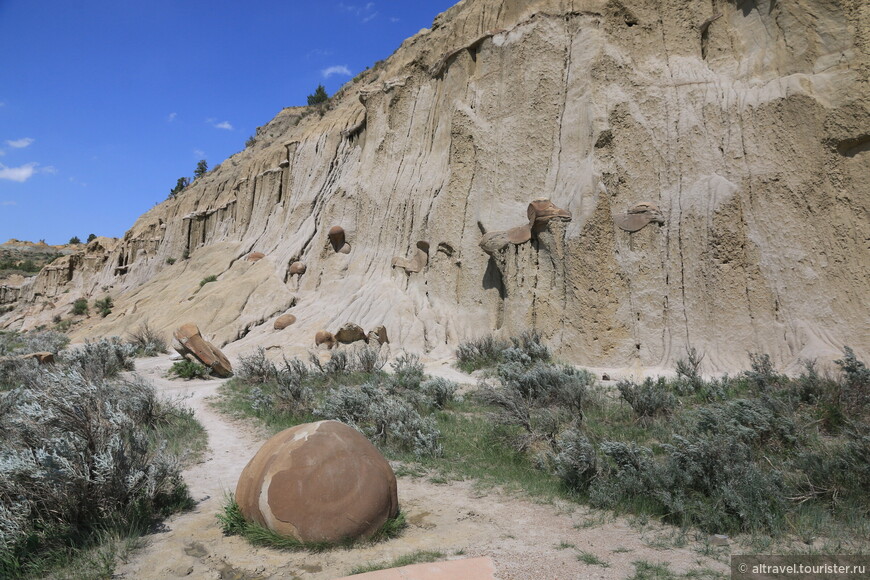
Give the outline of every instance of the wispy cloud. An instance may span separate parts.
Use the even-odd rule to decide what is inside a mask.
[[[336,75],[353,76],[349,68],[345,65],[334,65],[322,70],[321,73],[323,77],[328,79],[332,76]]]
[[[193,152],[194,156],[199,159],[205,159],[207,154],[203,151],[199,149],[194,149]]]
[[[15,148],[25,148],[32,144],[35,140],[32,138],[23,138],[16,140],[7,140],[5,143],[9,146]]]
[[[40,174],[41,173],[50,174],[57,174],[58,170],[53,166],[46,166],[39,169]]]
[[[175,112],[171,112],[167,117],[167,122],[172,122],[176,119],[177,115],[177,113]]]
[[[33,162],[17,167],[8,167],[0,163],[0,179],[3,179],[22,183],[28,180],[36,171],[37,163]]]
[[[215,128],[227,130],[233,130],[233,126],[227,121],[217,122],[217,118],[206,118],[206,122]]]
[[[375,5],[374,1],[363,4],[347,4],[343,2],[339,2],[337,6],[339,10],[356,16],[360,18],[362,23],[366,23],[378,16],[378,12],[374,11]]]
[[[11,201],[4,201],[0,202],[0,206],[13,206],[17,205],[17,201],[13,201],[9,200]]]
[[[309,60],[313,57],[319,58],[331,56],[333,53],[333,51],[325,49],[313,49],[306,54],[306,59]]]
[[[396,23],[400,22],[400,18],[396,17],[390,17],[389,19],[391,23]]]
[[[4,102],[0,102],[0,107],[2,107],[6,106],[6,103]]]

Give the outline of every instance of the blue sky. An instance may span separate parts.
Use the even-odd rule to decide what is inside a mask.
[[[307,97],[321,82],[331,94],[360,71],[389,56],[408,37],[431,24],[435,16],[458,0],[379,0],[374,2],[318,0],[253,0],[245,1],[155,0],[136,2],[125,0],[0,0],[0,243],[12,238],[61,244],[78,235],[83,241],[90,233],[120,237],[142,213],[165,198],[180,176],[191,176],[198,160],[204,158],[211,167],[244,148],[245,140],[285,106],[304,105]]]

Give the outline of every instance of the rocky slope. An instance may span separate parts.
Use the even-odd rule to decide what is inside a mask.
[[[657,367],[670,364],[689,344],[706,353],[706,371],[745,368],[748,351],[767,351],[781,367],[804,357],[832,357],[847,343],[866,359],[870,349],[868,326],[870,115],[868,76],[870,6],[857,0],[727,1],[463,0],[405,43],[391,57],[343,88],[324,110],[287,108],[257,132],[256,143],[140,218],[117,245],[107,244],[57,275],[53,265],[18,293],[15,310],[0,318],[0,324],[22,328],[44,323],[79,296],[113,295],[116,306],[109,317],[80,326],[77,337],[122,332],[146,319],[162,330],[193,319],[208,337],[238,353],[259,345],[289,350],[309,348],[318,329],[335,330],[348,320],[369,329],[384,324],[395,347],[445,356],[460,340],[494,330],[506,335],[537,327],[568,361],[599,366]],[[527,204],[542,197],[571,212],[571,221],[551,221],[528,240],[487,253],[478,245],[484,234],[528,224]],[[334,225],[344,228],[347,246],[338,252],[326,235]],[[657,219],[637,219],[625,213],[645,201]],[[271,321],[290,310],[298,320],[278,333]],[[254,250],[266,256],[257,262],[241,259]],[[302,275],[288,273],[295,261],[306,265]],[[211,274],[218,281],[199,286]]]

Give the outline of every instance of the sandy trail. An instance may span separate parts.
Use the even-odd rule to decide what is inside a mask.
[[[702,553],[704,545],[689,538],[672,548],[677,531],[667,527],[630,525],[628,520],[596,512],[569,502],[542,503],[491,489],[478,489],[473,482],[463,481],[439,484],[427,477],[399,477],[399,501],[410,525],[401,537],[375,545],[319,553],[289,552],[254,547],[238,537],[224,537],[215,516],[221,509],[225,490],[233,490],[241,470],[267,437],[247,424],[231,420],[209,408],[209,399],[215,396],[221,380],[197,381],[167,380],[164,376],[171,363],[168,356],[137,360],[137,372],[153,381],[164,396],[183,396],[208,431],[209,449],[203,462],[186,469],[184,476],[197,503],[195,510],[174,516],[116,571],[116,578],[142,580],[178,578],[242,580],[280,578],[330,579],[348,574],[354,566],[389,560],[419,550],[441,551],[446,558],[492,556],[500,579],[626,578],[634,573],[633,562],[643,560],[651,563],[668,562],[675,573],[707,567],[727,574],[727,547],[720,550],[719,561]],[[594,555],[602,564],[589,564],[578,558],[583,554]]]

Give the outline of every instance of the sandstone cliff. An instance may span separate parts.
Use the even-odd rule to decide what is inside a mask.
[[[256,143],[140,218],[115,247],[104,247],[104,260],[50,267],[20,293],[16,309],[0,319],[0,324],[28,327],[45,322],[63,306],[45,300],[109,291],[117,304],[110,317],[80,328],[77,337],[122,332],[144,320],[164,330],[194,319],[207,337],[237,353],[260,345],[291,350],[311,346],[315,331],[354,322],[367,329],[384,324],[394,345],[440,357],[463,339],[495,330],[506,335],[535,327],[571,362],[601,366],[668,366],[690,344],[707,353],[707,371],[745,368],[747,351],[767,351],[780,366],[804,357],[833,356],[847,343],[866,359],[870,349],[868,178],[870,174],[869,6],[859,0],[721,1],[463,0],[401,46],[394,55],[340,90],[323,113],[307,108],[287,108],[257,132]],[[553,222],[529,241],[488,254],[478,246],[483,233],[523,225],[529,201],[542,196],[572,213],[571,222]],[[630,233],[617,225],[627,211],[643,201],[656,205],[663,221]],[[344,228],[349,252],[336,252],[326,234],[333,225]],[[278,333],[271,322],[288,309],[299,321]],[[424,263],[419,273],[391,266],[396,257]],[[252,250],[266,254],[259,262],[241,260]],[[293,262],[305,263],[303,275],[288,273]],[[208,274],[218,281],[199,286]]]

